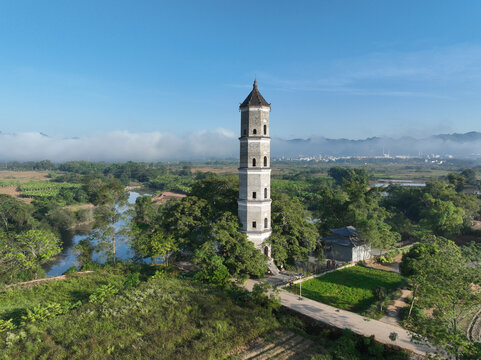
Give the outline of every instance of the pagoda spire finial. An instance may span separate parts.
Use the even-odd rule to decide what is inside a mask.
[[[257,89],[257,80],[255,79],[254,81],[253,88],[256,89]]]

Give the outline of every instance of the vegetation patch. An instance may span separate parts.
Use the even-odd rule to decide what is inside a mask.
[[[331,305],[338,308],[359,313],[366,310],[377,301],[376,293],[376,289],[383,288],[390,292],[401,286],[405,280],[402,276],[396,273],[357,266],[353,266],[302,282],[302,296]],[[289,291],[299,293],[299,283],[288,288]]]
[[[11,319],[14,324],[19,325],[22,321],[22,317],[26,315],[28,311],[42,304],[50,304],[55,303],[60,304],[69,303],[73,304],[79,301],[84,302],[88,301],[90,296],[101,286],[111,285],[121,287],[124,283],[126,279],[125,275],[102,271],[83,275],[71,274],[66,280],[60,281],[45,282],[28,288],[12,287],[4,291],[0,291],[0,319],[7,321]]]
[[[221,288],[163,274],[159,274],[136,287],[125,288],[116,294],[110,294],[102,302],[90,301],[68,311],[56,311],[54,316],[42,316],[39,321],[14,330],[8,330],[0,334],[0,352],[5,359],[33,358],[68,359],[187,359],[207,359],[218,358],[240,345],[276,328],[278,324],[271,310],[249,300],[249,295],[244,291],[230,292]]]

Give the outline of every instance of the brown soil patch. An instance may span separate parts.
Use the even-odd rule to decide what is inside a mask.
[[[475,230],[481,230],[481,221],[473,221],[472,229],[473,228]]]
[[[152,201],[159,204],[163,204],[173,198],[184,198],[187,196],[184,194],[177,193],[171,192],[164,192],[159,195],[154,196],[152,199]]]
[[[229,167],[221,168],[218,169],[214,168],[202,167],[204,168],[192,168],[192,172],[202,172],[200,173],[210,172],[219,174],[222,173],[232,173],[237,171],[237,168],[233,167]]]
[[[0,170],[0,181],[17,181],[21,184],[26,182],[35,180],[40,181],[49,181],[48,175],[48,171],[16,171]],[[17,185],[13,185],[15,186],[0,187],[0,194],[4,194],[9,195],[27,203],[31,203],[33,200],[32,198],[28,198],[20,197],[20,194],[17,190]]]
[[[402,259],[403,253],[399,254],[394,257],[394,261],[391,263],[382,264],[378,263],[372,258],[366,265],[371,268],[399,273],[400,273],[399,266],[402,260]]]
[[[476,236],[470,235],[460,235],[455,239],[455,243],[459,246],[461,246],[470,242],[472,242],[481,243],[481,238]]]
[[[142,189],[142,185],[129,185],[131,186],[126,186],[125,189],[126,191],[137,190]]]
[[[0,180],[8,181],[11,180],[20,181],[18,182],[22,183],[34,180],[49,180],[48,175],[49,172],[45,171],[12,171],[0,170]]]
[[[20,200],[27,203],[30,203],[34,200],[31,198],[20,197],[20,192],[18,192],[17,187],[18,186],[10,186],[8,187],[0,187],[0,194],[5,194],[11,196]]]

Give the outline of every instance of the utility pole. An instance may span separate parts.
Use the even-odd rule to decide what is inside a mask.
[[[298,300],[303,300],[302,295],[302,276],[301,276],[299,284],[300,286],[300,291]]]

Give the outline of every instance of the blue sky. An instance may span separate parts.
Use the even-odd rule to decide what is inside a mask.
[[[449,132],[481,131],[481,1],[279,1],[64,1],[12,1],[0,0],[0,131],[8,133],[42,132],[55,137],[83,137],[116,131],[135,133],[161,132],[177,135],[207,131],[238,132],[240,117],[237,106],[248,95],[255,75],[262,93],[272,105],[271,120],[272,135],[284,138],[317,136],[359,138],[374,136],[420,136]]]

